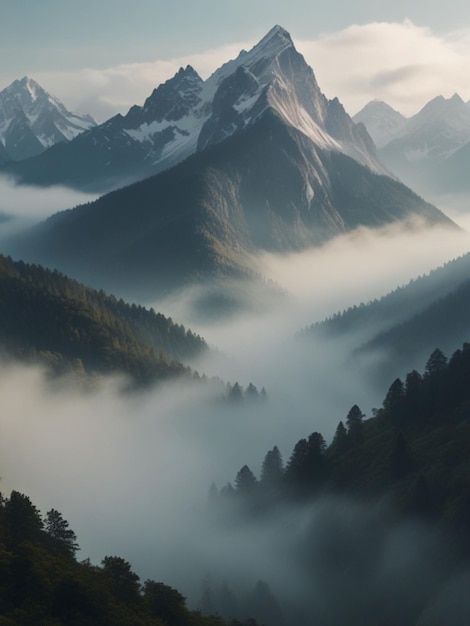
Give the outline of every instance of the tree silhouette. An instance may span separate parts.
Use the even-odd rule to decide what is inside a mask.
[[[440,349],[436,348],[431,354],[425,366],[425,377],[429,377],[433,376],[442,372],[446,369],[447,365],[447,358]]]
[[[333,454],[341,454],[347,450],[350,446],[350,441],[347,430],[343,422],[340,420],[336,429],[334,437],[332,441],[330,449]]]
[[[44,525],[39,510],[32,503],[29,497],[14,490],[10,493],[10,498],[5,501],[3,510],[5,523],[8,532],[15,541],[32,540],[39,540],[42,536]]]
[[[363,421],[364,415],[360,409],[357,405],[353,405],[348,414],[346,418],[346,422],[348,429],[348,433],[350,441],[355,444],[362,443],[363,441]]]
[[[285,470],[285,477],[286,483],[291,494],[298,497],[308,497],[316,493],[321,486],[326,480],[328,472],[327,460],[325,455],[326,443],[322,435],[317,432],[313,432],[308,439],[302,439],[297,442]]]
[[[103,571],[110,581],[112,591],[116,598],[122,601],[131,603],[138,601],[140,588],[139,581],[139,576],[133,572],[129,563],[123,558],[115,556],[106,556],[102,561]]]
[[[241,494],[246,495],[252,494],[255,489],[257,485],[257,481],[254,475],[248,466],[244,465],[237,474],[235,481],[235,488],[236,492]]]
[[[265,457],[262,465],[260,483],[265,487],[274,487],[280,484],[282,480],[284,471],[281,454],[277,446],[274,446],[273,449],[268,452]]]
[[[185,599],[183,595],[173,588],[163,583],[148,580],[144,582],[143,591],[143,597],[146,604],[151,613],[162,620],[168,626],[184,626],[189,623],[189,616],[185,604]]]
[[[46,513],[45,522],[45,530],[53,542],[57,550],[66,555],[74,557],[76,552],[79,548],[76,535],[69,527],[69,523],[63,519],[62,514],[54,509],[52,509]]]

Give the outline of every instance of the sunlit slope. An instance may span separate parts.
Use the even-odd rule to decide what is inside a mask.
[[[139,382],[146,382],[184,373],[186,369],[181,363],[203,352],[207,347],[204,341],[162,315],[135,305],[129,305],[110,296],[90,289],[56,272],[50,272],[38,266],[15,262],[5,257],[0,257],[0,344],[5,352],[14,356],[45,363],[58,371],[84,368],[88,372],[129,374]]]

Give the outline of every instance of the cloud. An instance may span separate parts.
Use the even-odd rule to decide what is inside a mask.
[[[428,101],[438,95],[449,97],[457,91],[464,99],[470,99],[470,88],[466,79],[468,60],[470,56],[470,29],[438,35],[429,28],[415,25],[409,19],[399,23],[381,22],[350,26],[338,32],[324,34],[314,40],[297,41],[297,46],[316,73],[320,86],[330,98],[338,96],[350,114],[354,114],[371,99],[376,98],[383,100],[406,115],[413,115]]]
[[[117,66],[100,69],[85,68],[76,72],[40,72],[34,77],[44,88],[61,99],[65,105],[74,110],[91,113],[100,122],[119,112],[123,114],[132,106],[136,104],[141,105],[157,86],[172,77],[180,68],[190,64],[205,79],[218,67],[229,59],[236,57],[242,48],[251,46],[245,42],[239,42],[213,49],[209,49],[201,53],[177,57],[167,60],[158,60],[140,63],[122,64]]]
[[[0,238],[13,234],[19,230],[42,220],[57,212],[94,200],[97,196],[72,190],[66,187],[56,186],[45,189],[40,187],[15,185],[14,181],[6,176],[0,176]]]

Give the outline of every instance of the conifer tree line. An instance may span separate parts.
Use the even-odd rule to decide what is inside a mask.
[[[102,291],[93,290],[55,270],[51,271],[0,255],[0,348],[15,356],[37,358],[58,369],[83,368],[91,372],[105,373],[111,371],[121,371],[143,382],[189,373],[189,369],[180,363],[206,352],[209,347],[202,338],[155,311],[134,304],[130,305]]]
[[[229,511],[229,517],[238,511],[247,516],[268,514],[274,507],[291,502],[306,502],[326,494],[354,494],[366,497],[389,497],[399,512],[439,521],[458,532],[459,538],[470,552],[470,475],[467,468],[470,448],[470,342],[465,344],[448,359],[439,348],[434,350],[425,365],[423,375],[415,370],[408,373],[403,381],[399,378],[392,382],[380,408],[374,410],[368,419],[357,405],[353,405],[345,417],[339,421],[334,435],[328,446],[321,433],[315,432],[299,440],[285,463],[277,445],[267,452],[258,478],[247,465],[242,465],[233,482],[218,489],[214,483],[209,490],[209,500],[214,510]]]

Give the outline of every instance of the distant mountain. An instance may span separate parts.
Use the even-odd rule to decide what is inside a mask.
[[[74,140],[68,145],[55,146],[39,157],[20,164],[8,166],[8,171],[24,182],[45,185],[61,183],[76,187],[101,191],[122,186],[167,169],[194,153],[199,152],[255,124],[267,109],[272,109],[287,124],[300,130],[319,147],[347,154],[376,172],[385,173],[365,128],[355,126],[337,99],[328,101],[319,89],[311,69],[296,50],[288,33],[277,25],[250,52],[242,51],[237,58],[225,64],[204,82],[192,67],[181,68],[175,76],[154,90],[142,106],[133,106],[125,116],[118,115]]]
[[[50,272],[37,265],[29,265],[0,255],[0,350],[15,357],[42,363],[59,372],[84,369],[87,373],[125,373],[139,383],[146,383],[172,376],[188,374],[189,370],[181,364],[202,354],[208,348],[204,340],[162,315],[135,305],[131,306],[76,282],[57,272]]]
[[[68,111],[60,101],[46,92],[37,82],[30,78],[26,77],[17,80],[0,92],[0,163],[10,161],[20,161],[41,154],[49,147],[58,143],[70,141],[84,131],[94,127],[96,123],[91,116],[87,115],[82,116]]]
[[[422,194],[457,192],[470,189],[470,178],[468,174],[468,158],[470,151],[470,107],[455,93],[451,98],[447,99],[442,96],[438,96],[425,105],[418,113],[404,122],[393,126],[388,105],[369,104],[353,119],[362,121],[376,142],[382,160],[399,178]],[[380,117],[383,113],[385,128],[390,130],[388,137],[385,133],[380,134]]]
[[[260,251],[282,252],[303,249],[360,226],[376,227],[403,219],[420,217],[427,224],[455,225],[432,205],[426,203],[403,185],[383,173],[372,142],[362,125],[355,126],[337,99],[329,101],[321,93],[312,72],[284,30],[276,26],[257,46],[225,65],[213,75],[195,96],[195,85],[201,85],[189,69],[178,78],[186,82],[188,98],[172,98],[173,108],[166,96],[173,93],[167,82],[159,115],[181,116],[194,99],[199,102],[200,130],[193,136],[195,153],[182,162],[160,174],[104,196],[93,203],[58,214],[37,227],[27,238],[14,244],[15,255],[61,269],[93,285],[102,286],[130,298],[149,298],[192,280],[212,276],[246,276],[258,271],[255,258]],[[100,132],[100,126],[59,149],[68,150]],[[202,105],[210,87],[212,95],[209,109]]]
[[[421,369],[430,353],[438,346],[449,355],[465,342],[470,340],[470,253],[468,253],[372,302],[352,307],[320,323],[314,324],[303,332],[303,337],[320,336],[348,343],[356,357],[364,356],[368,359],[373,355],[374,375],[385,380],[401,375],[406,368]]]
[[[378,149],[383,147],[398,135],[406,123],[407,119],[400,113],[384,102],[378,100],[374,100],[370,102],[352,118],[355,123],[363,123]]]

